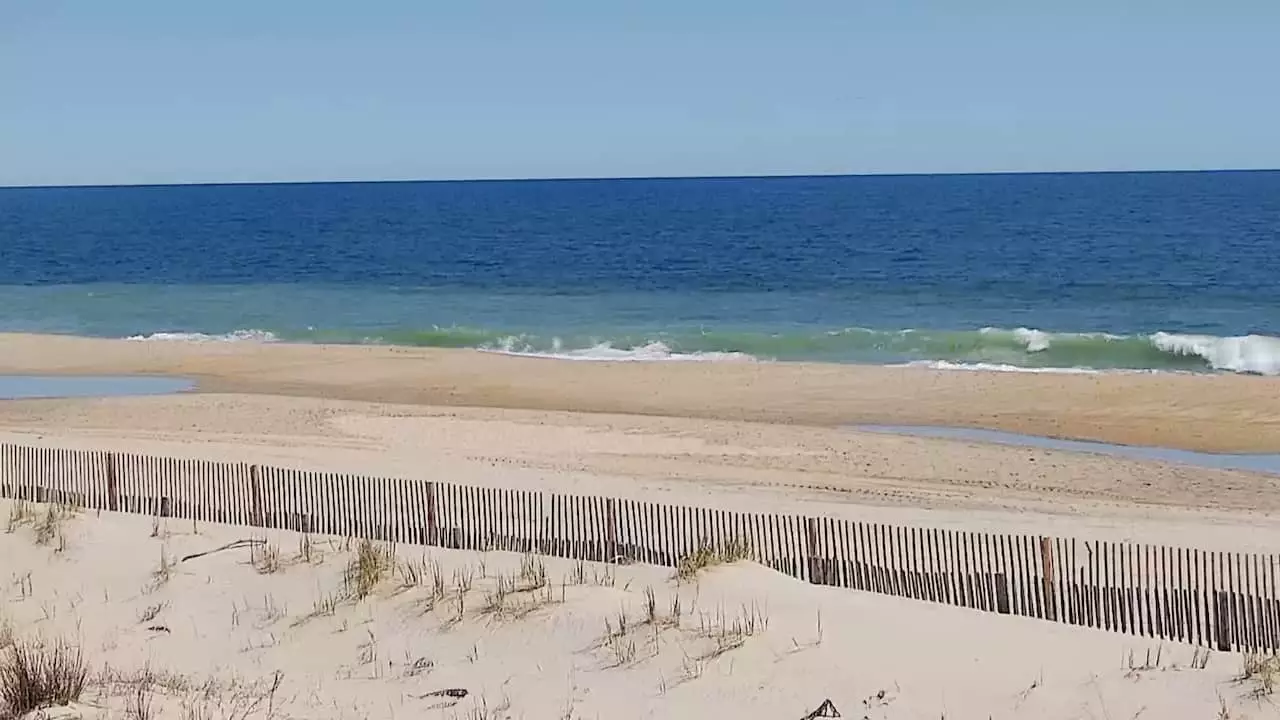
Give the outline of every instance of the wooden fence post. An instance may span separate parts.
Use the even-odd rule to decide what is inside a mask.
[[[251,505],[250,522],[251,526],[261,527],[265,527],[265,520],[263,507],[259,471],[259,466],[255,464],[249,467],[250,492],[251,496]]]
[[[618,532],[618,522],[616,508],[616,498],[607,498],[605,504],[606,517],[604,530],[606,535],[605,541],[606,545],[605,561],[609,563],[617,563],[619,559]]]
[[[120,508],[119,488],[118,484],[117,463],[115,454],[108,452],[104,456],[106,474],[107,490],[107,506],[109,511],[118,512]]]
[[[1054,575],[1054,565],[1051,538],[1041,537],[1040,542],[1041,553],[1044,572],[1043,583],[1043,592],[1046,618],[1050,620],[1058,620],[1056,605]]]
[[[432,480],[425,483],[426,487],[425,498],[427,513],[426,544],[438,546],[444,545],[438,534],[438,522],[435,499],[435,484]]]
[[[805,520],[806,532],[806,546],[805,550],[806,558],[807,580],[813,584],[824,584],[826,579],[822,577],[819,567],[819,562],[816,556],[817,536],[817,520],[806,516]]]

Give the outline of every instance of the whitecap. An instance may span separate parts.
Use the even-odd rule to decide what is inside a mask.
[[[1150,336],[1150,343],[1161,351],[1176,355],[1201,357],[1214,369],[1273,376],[1280,375],[1280,338],[1260,335],[1252,335],[1226,337],[1159,332]]]
[[[558,339],[554,340],[552,350],[540,351],[521,347],[518,340],[511,338],[512,342],[499,343],[498,347],[484,348],[486,352],[525,357],[535,357],[583,361],[632,362],[758,362],[757,357],[739,352],[700,352],[682,353],[674,351],[664,343],[657,341],[633,348],[617,348],[609,343],[600,343],[588,348],[565,349]]]
[[[136,335],[126,338],[131,341],[149,342],[153,341],[168,342],[274,342],[278,339],[276,335],[268,331],[253,329],[244,329],[222,334],[212,334],[193,332],[160,332],[142,335]]]

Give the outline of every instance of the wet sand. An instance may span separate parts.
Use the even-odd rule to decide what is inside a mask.
[[[1020,374],[796,363],[630,363],[578,362],[512,357],[474,351],[376,346],[140,342],[37,335],[0,335],[0,373],[155,375],[193,378],[200,392],[277,395],[437,406],[460,406],[678,417],[813,426],[884,425],[926,425],[993,429],[1048,437],[1215,452],[1280,452],[1280,378],[1227,375],[1131,374]]]

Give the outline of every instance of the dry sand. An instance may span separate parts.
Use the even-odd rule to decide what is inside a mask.
[[[766,423],[479,408],[444,408],[260,395],[191,394],[174,396],[0,403],[0,442],[255,462],[297,468],[637,498],[687,505],[710,505],[746,511],[781,511],[918,525],[1148,542],[1228,550],[1268,550],[1280,541],[1280,477],[1204,469],[1038,449]]]
[[[752,565],[716,566],[681,584],[661,569],[639,566],[615,568],[547,560],[545,588],[536,565],[511,554],[400,548],[400,562],[363,601],[344,591],[343,572],[358,549],[337,539],[311,537],[309,555],[292,532],[266,535],[277,561],[243,548],[181,562],[177,559],[247,537],[246,529],[175,522],[158,525],[144,517],[85,513],[60,517],[44,545],[37,541],[48,510],[32,505],[1,535],[3,621],[17,638],[74,639],[97,677],[76,706],[51,717],[136,717],[138,681],[149,667],[155,682],[142,686],[155,718],[231,718],[252,707],[246,718],[760,718],[800,718],[829,698],[846,718],[1264,718],[1279,714],[1269,699],[1253,697],[1259,682],[1234,680],[1243,668],[1239,656],[1212,653],[1203,669],[1193,668],[1194,649],[1113,634],[808,585]],[[455,704],[427,693],[462,687],[469,695]],[[0,519],[15,517],[15,504],[0,500]],[[494,591],[506,580],[515,588],[499,601]]]
[[[471,351],[415,348],[234,343],[169,343],[0,334],[0,373],[122,373],[179,375],[197,379],[205,391],[305,396],[413,404],[557,410],[759,421],[825,426],[877,423],[985,427],[1049,436],[1211,451],[1280,451],[1280,378],[1146,374],[1069,375],[989,373],[791,363],[586,363],[511,357]]]
[[[268,463],[301,468],[616,496],[753,511],[782,511],[916,525],[1267,552],[1280,543],[1280,478],[969,442],[860,433],[836,427],[848,423],[932,423],[1212,450],[1280,450],[1280,379],[1231,376],[1115,375],[1023,375],[784,364],[619,364],[548,361],[469,352],[373,347],[152,343],[0,335],[0,373],[147,373],[194,377],[202,392],[162,397],[0,402],[0,442]],[[244,551],[184,562],[162,588],[146,589],[164,546],[172,558],[247,535],[247,529],[171,526],[152,539],[149,520],[109,515],[76,517],[62,524],[67,548],[35,545],[30,524],[0,538],[3,610],[22,631],[79,637],[92,661],[132,672],[150,661],[193,677],[285,678],[279,717],[800,718],[829,696],[847,718],[1209,718],[1274,716],[1275,706],[1247,697],[1253,685],[1230,682],[1242,664],[1238,655],[1215,655],[1205,670],[1190,670],[1191,648],[1165,646],[1158,668],[1139,670],[1153,644],[1133,638],[803,584],[751,565],[717,568],[679,589],[661,568],[620,567],[615,582],[571,584],[563,601],[543,602],[523,618],[480,612],[500,573],[519,570],[519,557],[464,553],[426,550],[448,579],[470,567],[477,577],[456,623],[456,599],[424,609],[426,590],[385,583],[370,601],[342,603],[333,615],[297,622],[337,586],[349,551],[322,540],[324,563],[297,563],[297,536],[276,537],[286,568],[266,575],[254,572]],[[643,616],[643,589],[653,586],[660,609],[679,591],[687,614],[680,629],[639,627],[618,641],[599,646],[607,618]],[[699,660],[717,641],[699,628],[702,613],[731,625],[761,610],[769,622],[731,651]],[[457,707],[431,709],[417,694],[454,685],[473,692]],[[159,717],[182,716],[191,692],[171,692]],[[155,604],[168,632],[149,632],[136,616]],[[546,560],[553,585],[575,572],[571,564]],[[510,701],[508,714],[471,715],[478,697],[492,710]],[[119,712],[125,699],[111,695],[100,702]],[[419,657],[432,664],[430,672],[409,672]]]

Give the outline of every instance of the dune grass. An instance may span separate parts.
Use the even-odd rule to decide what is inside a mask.
[[[68,705],[80,699],[88,679],[88,669],[79,646],[63,640],[48,643],[38,640],[15,639],[0,655],[0,720],[10,720],[43,708]]]

